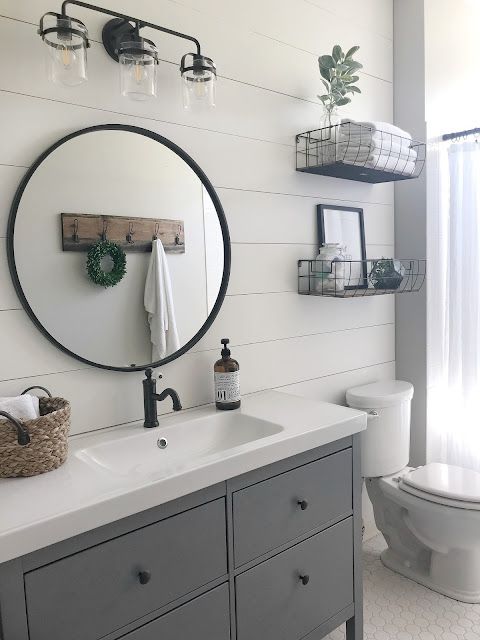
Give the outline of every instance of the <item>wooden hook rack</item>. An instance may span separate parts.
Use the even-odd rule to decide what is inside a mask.
[[[125,252],[151,252],[152,242],[156,237],[161,240],[166,253],[185,253],[184,221],[178,220],[89,214],[61,213],[62,235],[62,246],[64,251],[88,251],[91,246],[103,238],[115,243],[122,247]]]

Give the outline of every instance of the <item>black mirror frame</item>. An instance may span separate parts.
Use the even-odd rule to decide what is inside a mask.
[[[63,352],[88,365],[107,370],[125,372],[135,372],[162,366],[180,357],[190,350],[206,333],[214,321],[224,301],[229,281],[231,264],[231,250],[230,237],[226,217],[220,201],[212,184],[198,164],[182,149],[170,140],[156,133],[144,128],[129,125],[113,124],[105,124],[85,128],[71,133],[56,142],[41,154],[29,169],[19,184],[11,206],[7,230],[7,254],[9,269],[15,290],[27,314],[33,323],[50,342]],[[220,289],[215,303],[208,317],[197,333],[183,346],[177,351],[165,358],[156,362],[139,366],[125,367],[120,367],[102,364],[91,361],[73,352],[55,339],[46,329],[39,320],[30,306],[20,283],[15,262],[14,241],[15,225],[19,206],[24,192],[32,176],[44,160],[61,145],[75,138],[88,133],[106,130],[115,130],[126,131],[143,135],[164,145],[185,161],[196,174],[207,191],[215,207],[222,233],[224,249],[224,266]]]

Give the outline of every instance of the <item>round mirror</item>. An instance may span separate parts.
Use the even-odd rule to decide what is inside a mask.
[[[122,125],[102,125],[75,132],[59,141],[43,153],[24,178],[12,204],[8,233],[9,266],[16,290],[29,316],[46,337],[64,351],[86,363],[107,369],[131,371],[164,364],[180,356],[200,340],[212,323],[225,297],[230,269],[230,244],[227,224],[219,199],[205,174],[187,154],[170,141],[148,130]]]

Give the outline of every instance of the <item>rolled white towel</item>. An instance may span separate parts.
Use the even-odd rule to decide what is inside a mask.
[[[0,410],[7,412],[15,418],[22,421],[31,420],[40,417],[39,406],[39,400],[37,396],[25,394],[17,397],[6,397],[0,398]],[[0,419],[4,419],[1,416]]]
[[[341,122],[340,130],[342,134],[359,135],[366,135],[370,133],[372,136],[376,134],[388,134],[412,140],[412,135],[408,132],[392,124],[385,122],[371,122],[355,121],[347,119],[342,119]]]

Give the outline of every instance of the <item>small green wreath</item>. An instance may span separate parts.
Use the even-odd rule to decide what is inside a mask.
[[[86,268],[89,279],[96,284],[105,287],[112,287],[119,283],[123,278],[126,272],[126,255],[122,248],[118,245],[112,242],[105,240],[101,240],[89,249],[87,256]],[[111,271],[107,272],[102,269],[102,259],[106,256],[110,256],[113,261],[113,267]]]

